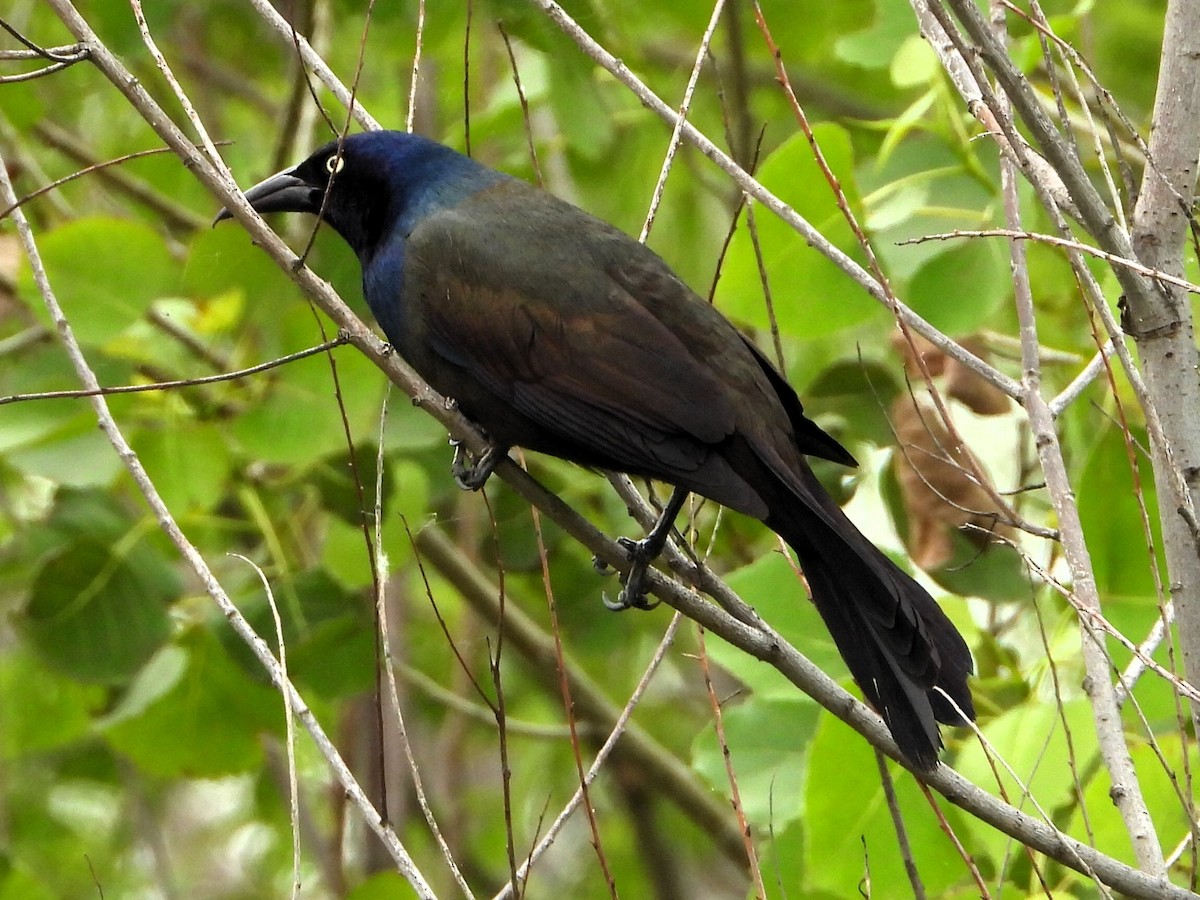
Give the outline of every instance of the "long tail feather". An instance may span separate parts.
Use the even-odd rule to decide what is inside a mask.
[[[810,586],[813,600],[851,672],[870,704],[881,714],[905,756],[926,770],[935,767],[942,744],[937,723],[964,724],[954,704],[973,720],[974,711],[966,679],[974,670],[967,644],[929,594],[864,537],[824,491],[810,471],[801,474],[802,496],[773,497],[768,524],[795,549]],[[952,705],[939,691],[953,699]]]

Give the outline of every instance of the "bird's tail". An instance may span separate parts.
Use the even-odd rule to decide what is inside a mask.
[[[955,705],[973,721],[975,715],[966,679],[974,670],[967,643],[929,594],[859,532],[805,466],[789,489],[772,499],[767,524],[793,547],[808,581],[812,597],[841,654],[870,704],[881,714],[904,755],[925,770],[933,768],[942,745],[937,723],[965,724]],[[938,690],[953,700],[951,704]]]

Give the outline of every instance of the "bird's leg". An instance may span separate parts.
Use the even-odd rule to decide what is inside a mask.
[[[689,492],[682,488],[676,487],[655,524],[643,539],[637,541],[624,537],[617,538],[617,542],[627,553],[631,563],[630,569],[623,581],[623,587],[616,601],[611,601],[604,595],[604,605],[610,609],[618,612],[629,608],[652,609],[658,603],[648,603],[646,599],[647,586],[646,582],[649,566],[662,552],[673,526],[675,519],[681,510]]]
[[[468,462],[470,455],[461,441],[452,439],[450,443],[455,448],[451,469],[455,482],[462,490],[475,491],[482,488],[498,464],[507,454],[508,448],[491,442],[483,455]]]

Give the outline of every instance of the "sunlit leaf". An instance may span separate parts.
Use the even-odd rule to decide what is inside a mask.
[[[234,666],[214,639],[197,632],[190,635],[184,645],[188,655],[186,669],[171,690],[133,716],[118,716],[104,728],[104,734],[113,747],[131,759],[145,772],[162,777],[210,777],[243,771],[258,764],[262,753],[259,732],[282,726],[282,702],[271,690],[249,680]]]
[[[51,284],[77,338],[83,343],[102,344],[120,333],[144,315],[154,300],[174,292],[178,279],[178,269],[162,237],[147,226],[129,220],[92,217],[76,220],[51,231],[42,238],[39,248],[45,265],[53,274]],[[40,316],[44,316],[44,307],[30,280],[23,289],[31,308]]]
[[[764,208],[756,207],[757,237],[771,292],[773,312],[781,332],[811,340],[885,314],[881,306],[780,219]],[[821,232],[840,249],[859,259],[859,254],[850,229],[841,214],[829,184],[803,135],[793,136],[766,158],[758,173],[759,180]],[[766,331],[770,326],[759,267],[751,235],[744,221],[731,244],[718,290],[718,301],[724,313]],[[853,208],[858,204],[852,149],[846,132],[835,126],[819,126],[814,129],[824,155]]]

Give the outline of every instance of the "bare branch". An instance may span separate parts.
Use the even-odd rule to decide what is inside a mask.
[[[1014,280],[1014,293],[1022,340],[1025,395],[1023,400],[1048,489],[1056,513],[1064,552],[1071,573],[1074,598],[1083,610],[1099,615],[1100,601],[1088,547],[1050,409],[1042,394],[1036,318],[1023,242],[1010,240],[1010,250]],[[1156,877],[1167,878],[1158,837],[1141,791],[1125,737],[1106,652],[1101,642],[1090,639],[1086,620],[1082,620],[1082,648],[1087,677],[1084,688],[1090,696],[1100,750],[1113,785],[1112,798],[1120,811],[1141,868]],[[1019,230],[1020,214],[1015,171],[1007,161],[1000,162],[1006,220],[1012,229]],[[1001,95],[1001,103],[1007,104],[1007,96]]]

